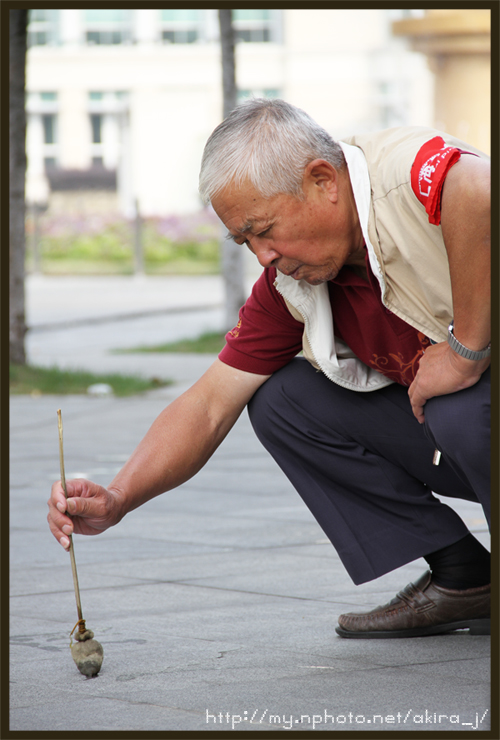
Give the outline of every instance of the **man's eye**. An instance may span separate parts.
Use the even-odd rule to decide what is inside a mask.
[[[236,237],[231,234],[226,235],[226,240],[231,241],[235,241],[233,242],[240,246],[247,245],[248,245],[248,241],[245,239],[241,237]]]
[[[268,228],[258,234],[258,237],[264,237],[270,231],[272,227],[268,227]]]

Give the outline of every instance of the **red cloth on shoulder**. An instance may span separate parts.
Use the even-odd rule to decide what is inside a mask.
[[[430,224],[439,225],[441,221],[441,193],[448,170],[460,159],[461,149],[446,146],[442,137],[437,136],[424,144],[418,152],[411,169],[411,186],[417,198],[424,206],[428,215]]]

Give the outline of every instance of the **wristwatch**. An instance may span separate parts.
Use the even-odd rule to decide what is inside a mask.
[[[461,356],[467,359],[478,361],[490,356],[491,354],[491,341],[487,347],[482,350],[477,351],[469,349],[459,342],[453,333],[454,327],[454,322],[452,321],[448,328],[448,336],[447,341],[452,350]]]

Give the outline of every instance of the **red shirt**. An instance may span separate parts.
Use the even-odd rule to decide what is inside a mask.
[[[382,304],[378,282],[372,273],[367,258],[368,282],[359,276],[349,266],[344,266],[336,278],[328,284],[335,334],[348,345],[360,360],[402,385],[409,386],[414,378],[423,349],[429,344],[428,338],[390,312]],[[274,267],[265,270],[255,284],[251,295],[241,310],[238,325],[226,335],[226,345],[218,357],[225,363],[242,370],[265,375],[271,374],[285,365],[301,351],[304,326],[290,314],[283,298],[273,286],[277,274]]]

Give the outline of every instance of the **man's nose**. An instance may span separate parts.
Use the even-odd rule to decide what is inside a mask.
[[[280,253],[273,249],[266,246],[262,244],[256,244],[254,240],[252,244],[252,249],[262,267],[267,268],[273,265],[274,262],[281,257]]]

